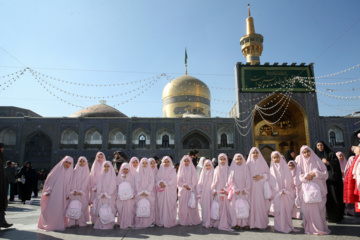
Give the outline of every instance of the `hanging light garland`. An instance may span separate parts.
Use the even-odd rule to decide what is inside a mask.
[[[319,99],[318,100],[318,101],[330,108],[331,108],[337,111],[350,114],[351,113],[356,112],[353,110],[346,110],[338,108],[336,108],[331,105],[330,105],[323,101]]]
[[[8,88],[19,79],[20,79],[21,76],[26,72],[27,68],[23,69],[14,73],[8,75],[4,75],[7,77],[7,76],[11,77],[9,76],[15,76],[11,78],[10,79],[5,81],[0,84],[0,93],[4,92],[7,88]],[[3,76],[2,78],[4,78]]]
[[[113,105],[114,107],[119,106],[126,103],[130,102],[136,98],[137,98],[137,95],[134,96],[129,99],[125,101],[123,101],[120,103]],[[147,88],[140,93],[144,93],[146,92],[154,86],[156,82],[151,83]]]
[[[68,84],[73,85],[89,87],[112,87],[130,85],[140,83],[142,83],[150,80],[159,79],[162,77],[166,77],[167,75],[164,73],[157,75],[156,76],[140,80],[133,81],[129,82],[120,83],[112,84],[98,84],[82,83],[69,81],[53,77],[50,76],[36,71],[32,69],[32,70],[36,75],[48,78],[48,79],[57,81],[59,82]]]
[[[352,67],[350,67],[344,70],[340,71],[339,72],[326,75],[315,77],[312,78],[315,79],[320,79],[327,78],[339,75],[355,69],[360,67],[360,64],[358,64]]]
[[[158,79],[156,78],[150,82],[143,85],[142,86],[132,90],[118,94],[107,96],[102,96],[98,97],[81,95],[77,94],[71,93],[60,88],[50,83],[42,78],[38,75],[36,75],[34,76],[41,80],[45,85],[45,83],[49,86],[55,90],[57,90],[71,96],[88,99],[99,99],[97,100],[104,99],[108,99],[116,97],[120,97],[131,93],[136,92],[150,85],[150,84],[158,81]]]
[[[39,83],[40,86],[44,88],[48,93],[49,91],[49,94],[53,96],[59,100],[69,105],[75,107],[84,109],[83,108],[85,107],[75,104],[74,104],[58,96],[53,92],[46,87],[45,84],[42,83],[31,69],[30,72],[38,83]]]
[[[301,82],[303,85],[316,92],[317,93],[318,93],[329,98],[333,98],[333,99],[345,101],[352,100],[360,100],[360,96],[356,96],[346,97],[334,95],[329,94],[322,92],[307,84],[305,82]]]
[[[24,68],[24,69],[14,72],[13,73],[1,76],[0,75],[0,79],[7,78],[12,76],[16,76],[21,75],[25,72],[27,72],[25,71],[29,68]]]

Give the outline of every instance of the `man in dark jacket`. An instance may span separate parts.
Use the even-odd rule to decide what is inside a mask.
[[[10,197],[9,201],[14,201],[14,191],[16,179],[15,177],[16,173],[15,171],[16,171],[14,167],[12,166],[12,162],[7,160],[5,170],[6,178],[6,182],[7,192],[8,194],[8,189],[10,186]]]
[[[4,164],[4,159],[3,155],[4,145],[3,143],[0,143],[0,229],[1,227],[6,228],[10,227],[14,224],[8,224],[6,221],[5,217],[5,213],[7,206],[7,199],[6,184],[6,180]]]

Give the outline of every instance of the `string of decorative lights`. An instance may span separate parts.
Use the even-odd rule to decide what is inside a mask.
[[[223,100],[219,99],[211,98],[212,101],[226,103],[234,103],[237,101],[227,100]]]
[[[342,85],[346,84],[355,83],[360,81],[360,79],[352,79],[354,80],[350,80],[341,82],[336,82],[328,83],[330,82],[325,83],[319,82],[315,82],[316,85],[325,85],[329,86],[336,85]]]
[[[353,79],[355,80],[347,81],[343,82],[333,83],[320,84],[316,83],[317,87],[324,89],[327,91],[334,92],[332,91],[345,92],[360,90],[360,88],[342,89],[330,89],[325,86],[336,85],[342,85],[352,83],[359,81],[360,81],[360,79]],[[310,85],[315,86],[315,84],[311,81],[304,79],[299,80],[302,81]]]
[[[27,69],[26,68],[16,72],[17,74],[13,77],[0,84],[0,93],[4,92],[7,88],[8,88],[20,78],[20,76],[21,76],[25,73]],[[9,76],[13,76],[15,74],[9,74]]]
[[[284,95],[283,94],[281,98],[278,102],[277,100],[276,102],[273,106],[266,108],[258,106],[259,109],[262,110],[269,110],[276,107],[276,106],[280,104],[285,97],[290,96],[291,96],[291,92],[289,91],[287,91]],[[275,100],[280,96],[277,96],[273,99]],[[273,100],[269,101],[272,102],[273,102]]]
[[[328,104],[320,99],[317,100],[328,107],[341,112],[346,113],[352,113],[356,111],[357,110],[346,110],[338,108],[333,107],[333,106]]]
[[[327,97],[332,98],[339,100],[345,101],[350,100],[360,100],[360,96],[354,96],[348,97],[333,95],[322,92],[305,83],[306,82],[301,82],[303,85],[314,91],[315,91],[315,92]]]
[[[128,82],[112,84],[98,84],[82,83],[69,81],[53,77],[50,76],[39,72],[34,70],[31,70],[39,76],[42,76],[47,78],[53,80],[63,83],[74,85],[89,87],[112,87],[128,85],[145,82],[150,80],[159,79],[162,77],[166,77],[167,75],[164,73],[148,78],[145,79]]]
[[[91,99],[99,99],[97,100],[104,99],[108,99],[125,95],[135,92],[136,92],[150,85],[151,83],[156,82],[159,80],[157,79],[153,80],[150,82],[145,84],[140,87],[126,92],[108,96],[102,96],[98,97],[81,95],[77,94],[71,93],[60,88],[50,83],[42,78],[38,75],[35,75],[35,77],[39,78],[42,82],[47,84],[49,86],[55,90],[57,90],[71,96],[82,98]]]
[[[238,123],[236,118],[234,118],[235,122],[235,125],[237,129],[239,134],[242,136],[247,136],[249,134],[253,127],[254,118],[255,114],[255,107],[254,110],[252,112],[251,116],[252,116],[250,121],[248,122],[250,122],[250,126],[247,126],[247,130],[244,134],[239,127],[241,127],[239,123]]]
[[[348,92],[359,91],[360,89],[360,88],[343,89],[335,89],[327,88],[324,86],[317,86],[320,88],[326,90],[324,91],[333,92]]]
[[[264,112],[260,109],[258,105],[255,105],[253,110],[251,114],[246,117],[245,121],[249,119],[251,119],[245,126],[241,126],[239,122],[245,122],[240,120],[236,118],[234,118],[236,126],[237,129],[240,135],[244,136],[248,135],[252,128],[256,111],[258,112],[262,119],[266,122],[271,125],[273,125],[280,121],[288,108],[290,102],[291,96],[285,95],[286,94],[282,95],[286,97],[286,99],[282,104],[279,109],[278,109],[274,112],[271,114],[264,114]],[[284,105],[286,105],[283,112],[282,113],[279,118],[275,122],[271,122],[264,118],[263,114],[265,115],[272,116],[276,114],[281,110]],[[292,95],[292,91],[291,91],[295,84],[296,80],[297,79],[290,79],[292,80],[288,82],[292,85],[287,89]],[[243,133],[240,129],[245,129],[248,128],[247,132]],[[271,100],[268,104],[273,102],[273,100]],[[275,98],[273,99],[275,99],[279,96],[275,96]],[[273,107],[268,108],[272,110]],[[274,94],[275,92],[271,93]]]
[[[266,113],[262,110],[256,105],[256,110],[263,115],[268,116],[272,116],[278,113],[286,103],[286,101],[289,102],[291,98],[291,94],[290,96],[286,98],[286,99],[276,111],[272,113]]]
[[[42,87],[53,96],[55,97],[59,100],[69,105],[79,108],[84,108],[84,107],[70,102],[60,97],[53,92],[44,85],[46,84],[44,84],[36,77],[34,72],[30,69],[30,72],[38,83]]]
[[[137,95],[134,96],[129,99],[125,101],[123,101],[120,103],[113,105],[113,107],[119,106],[123,104],[127,103],[135,99],[136,97],[137,99]],[[153,87],[151,86],[154,86],[156,82],[154,82],[151,84],[140,93],[145,93],[147,91]]]
[[[339,75],[344,73],[355,69],[359,67],[360,67],[360,64],[358,64],[352,67],[350,67],[344,70],[340,71],[339,72],[326,75],[315,77],[311,77],[314,79],[319,79],[328,78],[330,77]]]
[[[24,73],[27,69],[28,68],[25,68],[20,70],[6,75],[0,76],[0,79],[7,78],[12,76],[23,75],[20,73]]]

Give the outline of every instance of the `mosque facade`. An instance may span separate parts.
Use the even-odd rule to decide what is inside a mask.
[[[211,97],[210,90],[204,82],[187,74],[174,79],[164,87],[162,98],[163,102],[163,118],[129,117],[102,101],[98,104],[81,110],[67,117],[50,118],[41,116],[29,110],[15,107],[0,107],[0,141],[6,145],[4,152],[5,159],[17,162],[21,165],[26,161],[31,161],[34,168],[50,168],[66,155],[74,157],[85,156],[92,162],[98,150],[104,152],[107,160],[112,160],[114,151],[122,151],[128,156],[147,157],[171,155],[176,163],[190,150],[198,149],[199,155],[212,158],[223,152],[227,153],[231,156],[239,152],[246,155],[253,146],[257,146],[268,160],[271,152],[277,150],[283,153],[291,147],[296,152],[305,144],[313,147],[317,140],[323,140],[335,151],[342,151],[348,157],[350,145],[359,144],[357,136],[360,131],[360,114],[356,113],[343,117],[319,117],[317,97],[315,89],[313,64],[280,64],[259,63],[263,47],[264,36],[255,32],[254,22],[249,10],[246,35],[239,40],[247,63],[238,62],[235,67],[236,103],[231,110],[228,118],[211,118]]]

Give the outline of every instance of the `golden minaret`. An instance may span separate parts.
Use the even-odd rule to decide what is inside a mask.
[[[242,47],[242,52],[246,58],[247,62],[252,64],[250,65],[255,65],[256,63],[260,63],[260,57],[262,53],[263,49],[263,36],[260,34],[255,33],[255,29],[253,19],[251,16],[250,11],[250,4],[248,4],[248,17],[246,20],[247,24],[247,28],[246,35],[244,36],[240,39],[240,43]]]

